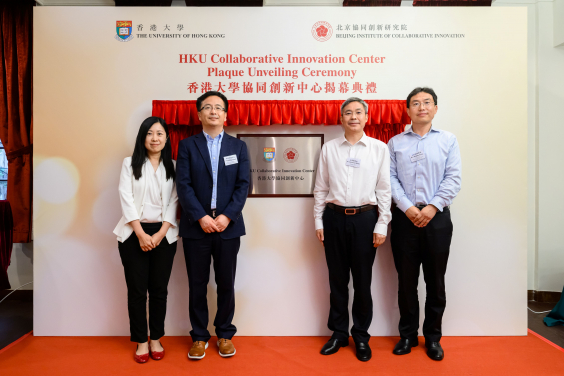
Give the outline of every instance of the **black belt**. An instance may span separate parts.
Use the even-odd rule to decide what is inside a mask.
[[[419,209],[420,210],[421,210],[427,206],[429,205],[419,204],[414,206]],[[449,211],[450,209],[450,207],[449,206],[445,206],[443,209],[443,211]]]
[[[327,203],[326,206],[334,211],[339,213],[343,213],[347,215],[355,215],[364,212],[377,209],[377,205],[368,205],[353,207],[345,207],[333,204],[334,203]]]
[[[217,216],[217,211],[216,209],[212,209],[210,213],[210,215],[214,220]]]

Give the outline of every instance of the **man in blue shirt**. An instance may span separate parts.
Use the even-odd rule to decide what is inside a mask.
[[[452,133],[433,128],[432,121],[438,109],[436,93],[430,88],[418,87],[411,92],[407,98],[407,112],[412,121],[411,128],[391,139],[388,144],[391,159],[390,173],[393,201],[397,206],[393,213],[391,241],[393,256],[399,279],[398,302],[401,316],[399,324],[400,340],[392,352],[397,355],[403,355],[411,352],[411,348],[418,345],[419,312],[418,289],[418,281],[422,264],[427,293],[423,329],[428,356],[434,360],[443,360],[444,352],[440,344],[442,333],[442,318],[446,304],[445,283],[444,277],[446,270],[453,228],[450,216],[450,205],[461,188],[461,161],[459,148],[456,138]]]
[[[224,133],[224,124],[227,118],[228,104],[227,98],[220,92],[210,91],[199,97],[196,102],[199,118],[202,124],[203,132],[180,141],[178,150],[177,171],[177,191],[182,210],[179,233],[183,240],[184,251],[189,283],[189,313],[192,326],[191,336],[194,342],[188,354],[189,359],[198,360],[204,358],[210,335],[208,325],[207,287],[210,274],[210,265],[212,257],[217,287],[217,312],[214,322],[218,339],[219,356],[230,357],[237,353],[231,340],[237,329],[232,323],[235,306],[235,296],[234,285],[238,253],[240,245],[240,237],[246,234],[242,212],[248,193],[250,178],[250,163],[245,142]]]

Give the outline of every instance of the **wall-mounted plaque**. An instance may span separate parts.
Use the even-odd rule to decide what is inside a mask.
[[[251,173],[251,180],[249,192],[249,197],[312,197],[319,157],[324,140],[324,134],[239,134],[237,137],[246,143],[249,154]]]

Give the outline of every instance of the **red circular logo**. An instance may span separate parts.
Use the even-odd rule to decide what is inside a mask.
[[[321,42],[324,42],[330,39],[332,35],[333,31],[332,27],[331,26],[328,22],[324,21],[320,21],[316,23],[315,23],[312,28],[312,34],[315,39]]]
[[[299,154],[297,150],[293,148],[288,148],[284,151],[283,156],[284,160],[289,163],[293,163],[298,160],[299,156]]]

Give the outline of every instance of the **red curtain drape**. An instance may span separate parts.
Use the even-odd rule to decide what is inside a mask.
[[[340,124],[340,107],[343,100],[318,101],[296,100],[264,101],[230,100],[226,125],[249,125],[268,126],[274,124],[301,125],[335,125]],[[152,115],[163,118],[169,126],[169,130],[173,152],[173,158],[176,159],[178,143],[182,139],[201,132],[201,124],[198,118],[195,100],[174,101],[154,100],[153,104]],[[387,143],[391,137],[402,132],[407,124],[411,122],[406,112],[405,100],[366,100],[369,107],[369,117],[365,129],[367,135]]]
[[[32,57],[32,21],[34,1],[30,0],[5,0],[0,3],[0,48],[2,55],[0,62],[1,71],[0,78],[0,139],[4,145],[8,161],[8,176],[7,199],[11,205],[14,223],[13,242],[31,242],[32,196]]]
[[[400,6],[401,4],[401,0],[344,0],[343,5],[344,6]]]
[[[10,264],[13,242],[13,221],[11,208],[9,202],[5,200],[0,200],[0,290],[6,289],[10,289],[11,287],[8,279],[7,270]]]
[[[413,6],[491,6],[492,0],[413,0]]]

